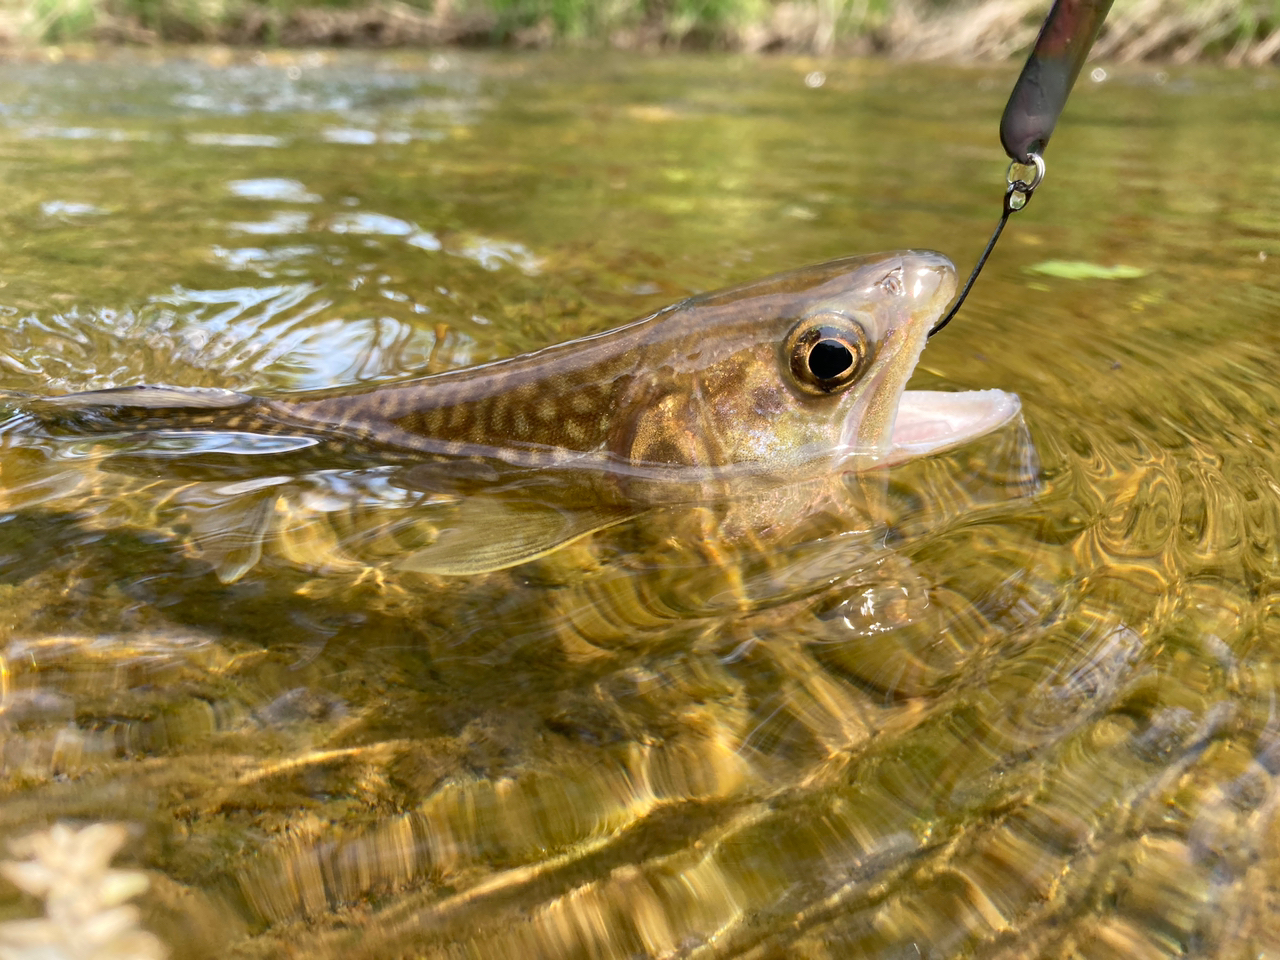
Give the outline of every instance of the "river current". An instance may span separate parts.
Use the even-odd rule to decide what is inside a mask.
[[[0,943],[74,943],[101,936],[100,958],[132,936],[136,956],[211,957],[1265,957],[1280,952],[1280,420],[1280,175],[1273,154],[1280,113],[1273,73],[1144,67],[1086,70],[1053,140],[1045,186],[1014,220],[960,317],[926,349],[913,389],[1002,388],[1022,396],[1023,422],[961,450],[894,469],[881,493],[889,513],[876,525],[838,524],[715,565],[678,547],[649,548],[636,528],[617,529],[515,570],[471,578],[403,577],[393,560],[451,507],[412,500],[394,475],[368,469],[215,480],[172,451],[29,431],[21,398],[138,383],[213,386],[266,394],[384,381],[498,358],[614,326],[691,294],[850,253],[937,248],[968,270],[998,216],[1005,166],[995,129],[1015,69],[689,55],[244,53],[191,50],[0,64],[0,391],[10,398],[0,442],[0,835],[16,843],[0,900]],[[705,518],[674,513],[670,541],[692,542]],[[147,881],[109,888],[108,862]],[[32,864],[67,879],[58,898]]]

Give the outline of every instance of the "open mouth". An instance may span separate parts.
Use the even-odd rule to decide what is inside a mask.
[[[925,350],[929,333],[951,299],[955,289],[954,267],[944,255],[927,251],[903,251],[899,272],[910,294],[903,314],[883,338],[883,360],[878,363],[861,395],[846,416],[840,450],[867,465],[888,466],[958,447],[1003,426],[1018,417],[1021,406],[1018,396],[998,389],[955,392],[904,389]]]
[[[996,429],[1011,421],[1020,412],[1020,400],[1016,395],[997,389],[953,392],[935,391],[905,391],[901,396],[890,439],[890,450],[883,463],[889,465],[954,448]]]

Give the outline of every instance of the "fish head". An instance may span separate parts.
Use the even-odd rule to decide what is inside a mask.
[[[655,336],[650,347],[662,343],[669,351],[640,392],[622,452],[632,462],[709,468],[718,475],[743,474],[790,479],[832,470],[859,470],[886,465],[956,446],[1004,424],[1019,412],[1017,397],[997,390],[957,393],[904,391],[930,333],[956,290],[955,270],[946,256],[920,250],[841,259],[780,274],[762,281],[692,299],[654,319],[670,328],[670,337]]]

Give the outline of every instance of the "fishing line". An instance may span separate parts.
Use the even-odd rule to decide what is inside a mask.
[[[1037,153],[1031,153],[1031,164],[1011,163],[1007,174],[1008,184],[1003,203],[1003,211],[994,231],[954,304],[945,316],[930,331],[927,337],[931,337],[943,329],[954,317],[962,305],[1000,237],[1011,215],[1025,208],[1036,188],[1044,178],[1046,166],[1043,159]],[[1015,177],[1014,170],[1019,167],[1033,166],[1035,172],[1030,182]]]
[[[1025,208],[1045,174],[1044,151],[1065,103],[1110,8],[1113,0],[1055,0],[1005,107],[1000,126],[1001,143],[1011,160],[1000,220],[952,308],[929,332],[930,338],[945,327],[957,313],[985,264],[1011,215]],[[1020,171],[1035,168],[1029,180],[1022,177]]]

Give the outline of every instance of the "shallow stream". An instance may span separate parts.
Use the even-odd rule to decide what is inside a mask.
[[[1025,425],[891,474],[891,520],[719,558],[638,546],[636,530],[605,534],[513,571],[470,578],[404,577],[393,562],[417,518],[378,472],[313,471],[282,486],[235,488],[191,475],[178,456],[122,471],[94,438],[32,436],[13,405],[0,456],[0,835],[15,838],[55,824],[124,823],[128,833],[115,865],[147,872],[138,921],[177,957],[1256,957],[1280,954],[1280,381],[1279,79],[1269,72],[1134,68],[1083,77],[1048,154],[1048,181],[1012,226],[961,316],[927,348],[913,388],[1003,388],[1022,396]],[[498,358],[611,327],[688,295],[841,255],[909,247],[940,249],[967,271],[997,216],[1004,169],[995,126],[1015,70],[705,56],[244,54],[206,50],[0,66],[0,392],[40,396],[144,382],[274,393],[381,381]],[[0,918],[41,917],[42,899],[5,887]],[[679,515],[669,539],[688,543],[701,520]],[[236,539],[246,516],[272,536]]]

